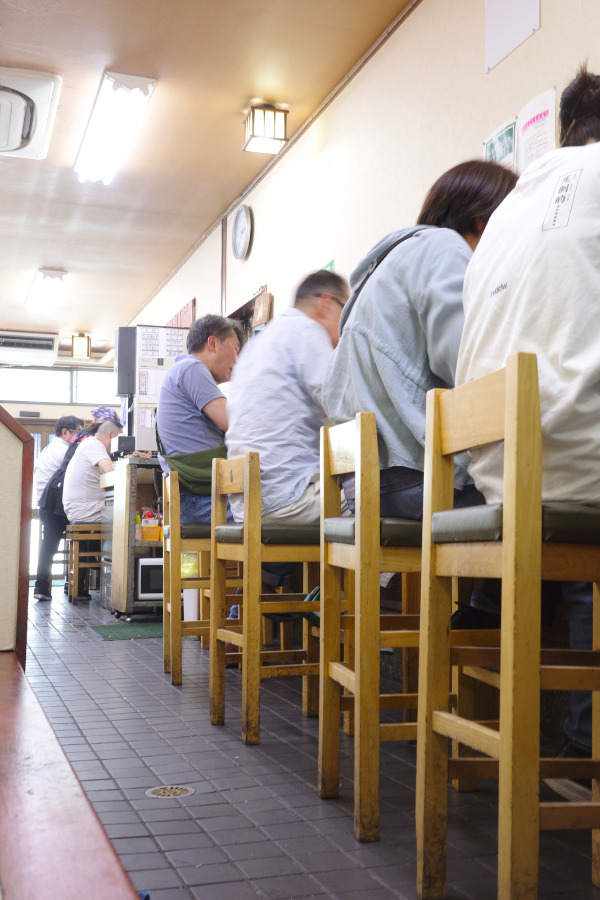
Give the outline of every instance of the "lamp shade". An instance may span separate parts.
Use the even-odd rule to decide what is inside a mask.
[[[269,104],[259,106],[251,106],[244,120],[245,132],[245,142],[242,150],[274,155],[279,152],[287,140],[287,110],[277,109]]]
[[[72,358],[75,359],[89,360],[91,357],[91,339],[89,335],[82,334],[72,335]]]

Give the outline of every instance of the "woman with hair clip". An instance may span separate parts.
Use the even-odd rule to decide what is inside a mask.
[[[380,461],[381,515],[422,519],[426,394],[433,387],[454,387],[456,362],[463,326],[462,292],[465,270],[491,215],[515,185],[517,176],[493,162],[469,161],[457,165],[441,175],[429,191],[415,226],[389,234],[370,250],[350,276],[354,292],[343,311],[340,323],[340,342],[330,362],[323,387],[325,413],[337,423],[351,419],[359,412],[372,410],[376,414]],[[456,505],[473,505],[484,500],[467,480],[467,459],[462,457],[455,469]],[[354,502],[354,476],[344,476],[344,490],[351,509]]]

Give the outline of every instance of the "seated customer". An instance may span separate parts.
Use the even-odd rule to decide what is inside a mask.
[[[77,447],[66,469],[62,494],[62,503],[70,524],[95,524],[112,522],[112,508],[104,505],[104,491],[100,484],[101,475],[113,470],[113,464],[109,456],[112,438],[122,432],[122,426],[113,419],[108,419],[100,424],[95,433],[82,441]],[[85,570],[80,570],[77,599],[89,599],[89,595],[84,591]],[[90,552],[99,547],[99,541],[81,541],[80,550]]]
[[[338,337],[340,314],[348,297],[348,286],[340,276],[329,271],[321,270],[307,277],[298,287],[293,307],[282,312],[247,344],[234,371],[229,394],[229,426],[226,435],[228,457],[238,457],[249,451],[258,451],[260,458],[263,522],[279,524],[318,524],[320,515],[319,460],[319,432],[324,419],[321,395],[323,377]],[[235,521],[243,521],[243,499],[238,495],[231,495],[231,507]]]
[[[112,521],[112,509],[104,504],[104,491],[100,484],[101,474],[114,470],[109,454],[112,438],[121,433],[123,427],[112,419],[102,422],[94,434],[80,443],[67,467],[64,479],[62,500],[64,509],[70,523],[99,523]]]
[[[358,412],[371,411],[376,413],[381,474],[381,515],[422,520],[426,392],[435,387],[452,387],[463,324],[462,292],[465,269],[493,211],[513,188],[517,177],[494,163],[471,161],[455,166],[440,177],[430,189],[415,226],[389,234],[373,247],[353,272],[350,282],[355,292],[341,315],[339,344],[332,357],[323,383],[323,406],[336,424],[353,418]],[[458,459],[455,473],[456,505],[471,505],[484,500],[467,481],[467,458]],[[344,477],[344,491],[352,509],[354,498],[354,475]],[[388,251],[383,261],[369,274],[370,266]]]
[[[157,435],[162,469],[167,474],[172,468],[180,474],[181,524],[198,523],[211,524],[211,482],[212,458],[217,457],[225,458],[224,434],[228,424],[227,402],[218,385],[229,380],[244,338],[243,330],[237,321],[216,315],[206,315],[195,322],[187,336],[187,354],[179,357],[168,371],[163,381],[159,397],[157,417]]]
[[[502,367],[510,353],[529,352],[537,354],[542,422],[543,460],[542,496],[544,501],[571,501],[600,507],[600,333],[598,329],[598,293],[600,280],[600,77],[583,69],[563,93],[560,106],[561,147],[532,163],[521,176],[514,191],[495,213],[467,271],[465,282],[465,326],[459,355],[456,381],[460,384]],[[571,648],[592,648],[592,584],[563,583],[562,588],[567,602]],[[574,756],[591,751],[591,694],[575,690],[564,728],[568,741],[561,755]],[[469,471],[488,502],[496,503],[502,497],[503,459],[495,446],[474,451]]]

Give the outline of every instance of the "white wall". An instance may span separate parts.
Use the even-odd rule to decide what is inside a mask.
[[[259,285],[266,284],[275,297],[276,312],[289,305],[296,285],[304,275],[334,259],[335,270],[346,277],[371,245],[388,232],[414,222],[429,186],[443,171],[461,160],[481,157],[482,140],[534,96],[555,85],[559,93],[585,59],[593,71],[600,71],[600,3],[596,0],[541,0],[541,28],[488,74],[484,74],[484,0],[424,0],[380,50],[244,201],[253,211],[255,232],[251,254],[246,261],[236,261],[227,247],[227,312],[233,311],[252,297]],[[195,295],[198,299],[198,313],[220,310],[221,231],[217,228],[135,321],[163,322]],[[228,217],[229,235],[234,218]]]
[[[221,294],[221,229],[217,228],[208,237],[199,250],[190,257],[154,298],[129,324],[163,325],[192,299],[196,298],[196,315],[199,317],[209,312],[216,313],[220,312]]]

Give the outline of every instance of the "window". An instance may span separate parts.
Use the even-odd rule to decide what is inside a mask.
[[[62,370],[53,368],[35,369],[12,367],[8,368],[0,368],[0,400],[11,402],[45,403],[66,404],[71,403],[71,372],[67,369]]]
[[[110,371],[86,370],[77,370],[74,374],[74,391],[73,402],[81,404],[108,405],[121,405],[121,398],[116,395],[117,386],[115,373]]]

